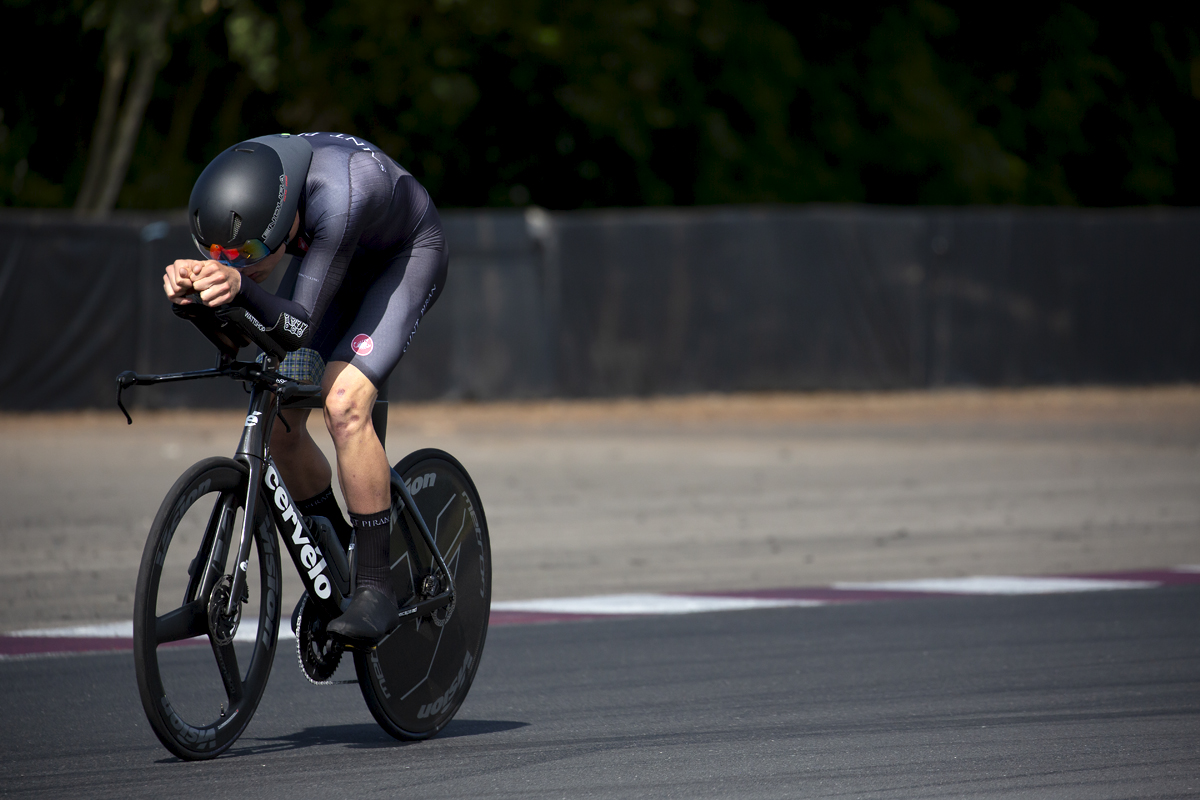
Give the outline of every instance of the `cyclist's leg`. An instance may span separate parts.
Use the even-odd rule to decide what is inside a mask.
[[[379,386],[383,386],[409,345],[423,315],[439,296],[447,273],[447,259],[436,209],[431,206],[412,246],[388,259],[364,293],[357,313],[331,354],[324,381],[325,419],[338,453],[339,479],[354,523],[358,545],[358,590],[348,611],[328,629],[349,639],[375,639],[394,628],[396,602],[390,582],[390,519],[391,515],[390,470],[383,447],[372,425],[371,414]]]
[[[377,393],[376,387],[355,367],[341,360],[329,363],[323,386],[326,423],[336,446],[339,478],[347,504],[357,543],[357,585],[349,607],[327,627],[330,632],[349,640],[375,640],[391,631],[398,622],[398,604],[389,578],[390,500],[390,470],[383,447],[374,431],[371,413]]]
[[[390,506],[390,468],[383,447],[373,427],[372,412],[379,389],[358,368],[344,361],[332,361],[326,369],[323,387],[325,422],[335,445],[339,479],[349,512],[354,515],[370,514]]]
[[[317,496],[331,486],[332,472],[329,462],[306,428],[310,409],[291,409],[281,413],[288,425],[276,424],[271,435],[271,452],[283,480],[299,503]]]
[[[285,483],[293,493],[298,508],[303,515],[324,517],[330,521],[343,548],[348,548],[351,538],[352,528],[343,515],[332,490],[332,469],[323,452],[312,438],[307,428],[309,409],[290,409],[282,413],[287,425],[275,425],[271,438],[272,455]]]

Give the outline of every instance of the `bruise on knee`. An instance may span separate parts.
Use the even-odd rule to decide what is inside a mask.
[[[335,439],[356,435],[369,423],[370,415],[364,412],[365,404],[357,401],[352,397],[348,397],[344,389],[336,392],[325,404],[325,419],[328,430]]]
[[[377,393],[376,388],[365,375],[351,365],[332,362],[327,368],[325,379],[325,395],[324,414],[327,428],[336,442],[357,436],[371,427],[371,413]]]

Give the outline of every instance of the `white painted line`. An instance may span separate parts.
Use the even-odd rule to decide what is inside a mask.
[[[133,628],[132,621],[126,621],[59,628],[50,628],[34,629],[10,632],[4,635],[23,637],[52,637],[75,638],[133,638]]]
[[[574,615],[663,615],[790,607],[814,607],[828,604],[832,600],[736,597],[647,593],[625,594],[499,602],[492,603],[492,611]],[[904,592],[964,595],[1024,595],[1155,588],[1161,585],[1159,581],[1058,577],[973,576],[962,578],[926,579],[898,581],[834,583],[833,590],[868,592]],[[23,637],[102,638],[133,639],[132,621],[125,621],[56,628],[44,628],[6,632],[1,635]],[[248,620],[239,627],[234,641],[249,642],[257,639],[257,622]],[[279,640],[295,640],[288,621],[283,619],[279,631]],[[1200,565],[1184,565],[1172,568],[1179,573],[1200,573]]]
[[[6,636],[23,637],[97,638],[116,638],[133,639],[133,621],[126,621],[69,627],[33,629],[5,633]],[[256,622],[247,621],[240,626],[234,637],[235,642],[251,642],[257,639],[258,626]],[[295,635],[291,630],[289,620],[283,620],[280,625],[279,640],[294,639]]]
[[[768,608],[825,605],[823,601],[809,600],[669,595],[647,593],[565,598],[556,598],[492,603],[492,611],[561,614],[596,615],[645,615],[682,614]]]
[[[874,582],[843,582],[833,584],[833,588],[840,590],[918,592],[975,595],[1011,595],[1042,594],[1154,588],[1161,584],[1155,581],[1117,580],[1086,578],[1045,577],[973,576],[961,578]]]

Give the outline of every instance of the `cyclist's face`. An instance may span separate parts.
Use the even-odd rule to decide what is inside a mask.
[[[260,261],[252,265],[244,267],[239,270],[243,276],[252,280],[257,283],[260,283],[266,279],[278,264],[282,258],[286,247],[286,243],[281,245],[278,249]]]
[[[283,257],[288,242],[284,242],[275,251],[265,258],[254,264],[240,269],[241,274],[257,283],[264,281],[271,273]],[[288,241],[294,238],[298,230],[300,219],[298,212],[288,237]]]

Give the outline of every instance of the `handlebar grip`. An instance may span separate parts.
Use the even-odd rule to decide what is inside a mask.
[[[278,359],[282,360],[288,352],[284,345],[271,336],[269,329],[265,326],[254,316],[245,309],[237,306],[224,306],[216,311],[216,317],[233,325],[246,334],[253,343],[259,346],[262,350]]]
[[[289,383],[279,392],[279,396],[281,403],[286,404],[293,402],[298,402],[303,400],[319,398],[321,395],[321,386],[295,383]]]

